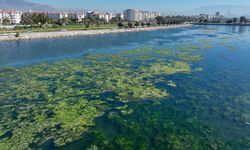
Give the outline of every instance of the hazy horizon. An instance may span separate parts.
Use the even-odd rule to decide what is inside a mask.
[[[51,5],[51,6],[59,8],[76,8],[93,10],[101,10],[120,11],[125,9],[128,8],[140,9],[145,10],[156,10],[162,13],[180,13],[193,10],[200,7],[204,7],[214,5],[221,5],[242,6],[250,6],[250,4],[249,0],[237,0],[239,1],[231,0],[222,0],[218,1],[214,0],[205,0],[201,1],[197,0],[189,0],[188,2],[184,0],[171,1],[169,0],[153,0],[155,1],[150,0],[136,1],[128,0],[124,1],[110,0],[103,1],[99,0],[70,0],[72,1],[64,0],[29,0],[27,1],[33,2]]]
[[[107,11],[108,12],[117,13],[129,8],[136,9],[160,12],[163,15],[198,15],[202,13],[211,14],[215,14],[218,10],[223,15],[229,17],[238,17],[243,15],[249,17],[250,15],[250,2],[245,0],[238,0],[236,3],[235,0],[222,0],[218,1],[212,0],[205,0],[201,1],[195,0],[190,0],[187,2],[183,0],[172,1],[166,0],[154,0],[156,1],[148,0],[134,1],[130,0],[124,1],[110,0],[106,0],[105,2],[98,0],[70,0],[72,1],[64,0],[0,0],[0,9],[14,9],[24,11],[30,10],[49,11],[81,11],[94,10],[103,12]]]

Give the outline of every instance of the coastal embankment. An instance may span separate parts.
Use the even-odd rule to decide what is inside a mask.
[[[233,24],[235,23],[193,23],[193,25],[215,25],[228,26],[250,26],[250,24],[249,23],[245,24],[237,23]]]
[[[55,38],[66,37],[77,36],[90,35],[109,34],[115,33],[134,32],[151,31],[156,30],[169,29],[182,27],[186,27],[193,26],[190,24],[181,24],[183,25],[178,25],[162,26],[152,27],[136,28],[118,29],[109,29],[91,30],[86,30],[70,31],[66,31],[48,32],[28,32],[20,33],[18,37],[16,37],[16,33],[1,34],[0,37],[0,41],[6,41],[25,40],[35,39],[50,38]]]

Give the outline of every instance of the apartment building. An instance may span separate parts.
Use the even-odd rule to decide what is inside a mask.
[[[160,13],[156,12],[143,11],[132,9],[128,9],[124,11],[124,18],[125,20],[133,22],[138,21],[149,21],[153,20],[158,16],[160,16]]]
[[[140,21],[140,11],[139,10],[131,9],[126,9],[128,10],[124,10],[124,19],[128,21],[134,22],[135,21]]]
[[[72,18],[78,21],[79,22],[81,22],[85,17],[86,16],[85,13],[80,13],[76,12],[78,13],[69,13],[68,16],[70,18]]]
[[[104,13],[102,13],[94,11],[88,11],[86,14],[87,17],[94,17],[99,19],[103,19],[107,22],[108,22],[115,16],[113,14],[108,12]]]
[[[13,10],[0,10],[0,23],[2,24],[4,19],[6,18],[8,19],[10,24],[20,24],[22,17],[22,12]]]
[[[115,16],[111,13],[107,12],[105,13],[104,14],[104,19],[107,23],[108,22]]]
[[[59,19],[68,18],[69,17],[69,13],[65,12],[49,12],[47,13],[48,17],[48,18],[58,20]]]

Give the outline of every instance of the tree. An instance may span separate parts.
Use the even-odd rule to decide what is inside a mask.
[[[120,17],[113,17],[110,21],[111,23],[118,24],[122,21]]]
[[[145,25],[144,21],[143,23],[142,21],[141,26],[144,27]]]
[[[72,17],[69,17],[70,23],[77,23],[78,21],[79,20]]]
[[[71,19],[69,18],[62,18],[62,22],[64,25],[67,24],[71,23]]]
[[[92,17],[87,17],[82,20],[82,23],[86,25],[87,23],[88,25],[87,26],[93,25],[100,26],[102,24],[104,24],[108,21],[103,18],[100,19],[96,17],[94,17],[90,16]]]
[[[234,24],[238,22],[238,18],[233,18],[233,22]]]
[[[166,18],[162,16],[159,16],[155,18],[157,22],[158,25],[163,24],[165,22]]]
[[[30,16],[23,16],[21,22],[21,24],[30,25],[34,24],[34,22]]]
[[[129,28],[133,28],[134,24],[131,22],[129,22],[128,25]]]
[[[90,27],[90,23],[88,22],[86,22],[84,23],[86,28],[89,28]]]
[[[100,19],[96,19],[96,23],[98,23],[98,22],[102,24],[104,24],[108,22],[109,21],[103,18]]]
[[[147,26],[150,27],[151,25],[151,23],[149,22],[147,22]]]
[[[89,17],[87,18],[90,25],[91,24],[96,24],[96,22],[97,18],[93,17]]]
[[[102,23],[102,21],[101,20],[97,20],[96,22],[96,26],[99,27]]]
[[[55,21],[55,24],[61,26],[63,25],[63,23],[62,19],[59,19]]]
[[[30,14],[24,15],[22,18],[21,24],[31,25],[34,24],[39,24],[40,26],[40,27],[48,22],[49,20],[48,16],[44,13],[32,13]]]
[[[141,25],[140,24],[137,20],[134,25],[137,27]]]
[[[121,21],[120,23],[119,21],[118,26],[121,30],[122,27],[124,27],[124,25]]]
[[[232,24],[233,22],[233,20],[229,19],[231,20],[227,20],[226,23],[228,24]]]
[[[46,24],[49,20],[48,16],[44,13],[39,13],[37,16],[38,25],[39,24],[43,25]]]
[[[10,25],[10,19],[9,18],[5,18],[2,20],[2,24],[5,25]]]
[[[240,24],[245,24],[247,21],[246,17],[242,16],[240,18]]]

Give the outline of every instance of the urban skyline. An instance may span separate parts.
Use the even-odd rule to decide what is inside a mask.
[[[121,19],[122,20],[126,20],[131,22],[136,21],[151,21],[155,20],[156,17],[160,16],[160,13],[158,12],[136,10],[134,9],[127,9],[120,13],[100,12],[94,10],[85,12],[72,12],[60,11],[62,12],[51,11],[45,12],[47,11],[31,11],[33,10],[28,11],[24,11],[24,12],[16,10],[1,10],[0,8],[0,24],[2,24],[4,19],[8,19],[11,25],[12,24],[20,24],[23,18],[29,16],[33,14],[45,14],[47,15],[49,19],[56,19],[54,20],[66,18],[71,18],[80,22],[85,18],[93,17],[98,19],[102,19],[106,22],[109,22],[112,18],[117,17]]]

